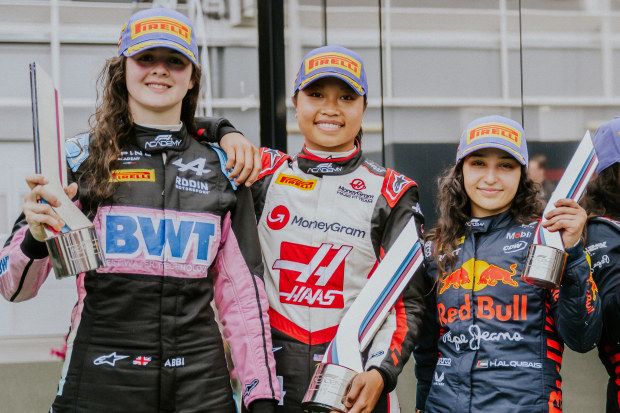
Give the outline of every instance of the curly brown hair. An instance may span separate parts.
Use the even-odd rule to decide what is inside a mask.
[[[618,177],[620,168],[620,164],[616,163],[605,169],[588,183],[585,193],[580,203],[587,213],[589,218],[603,216],[618,220],[620,217],[620,183]]]
[[[117,160],[123,147],[131,135],[134,123],[129,106],[126,82],[126,65],[127,57],[121,56],[108,59],[98,78],[98,90],[102,91],[101,96],[97,95],[98,105],[95,112],[90,118],[90,124],[89,155],[84,163],[83,172],[80,177],[80,183],[86,190],[80,196],[80,200],[91,219],[100,205],[114,194],[116,187],[116,183],[111,181],[111,171],[117,167]],[[196,133],[195,114],[200,92],[201,67],[193,64],[192,79],[194,87],[187,92],[182,102],[181,119],[190,134]]]
[[[437,225],[426,234],[426,240],[433,240],[438,249],[434,257],[440,276],[455,265],[457,257],[454,253],[458,246],[460,237],[468,234],[467,222],[471,219],[471,207],[469,198],[464,188],[463,165],[464,160],[460,160],[457,164],[446,169],[438,179],[438,185],[437,206],[439,219]],[[510,208],[512,215],[517,222],[524,224],[541,216],[543,208],[543,201],[539,198],[536,184],[528,178],[525,166],[521,166],[520,182]]]

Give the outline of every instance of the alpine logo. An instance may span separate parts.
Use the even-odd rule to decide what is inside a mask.
[[[360,191],[367,188],[363,180],[359,179],[354,179],[350,184],[353,189],[357,191]]]
[[[282,205],[277,206],[267,215],[266,220],[268,227],[273,230],[279,230],[285,227],[289,221],[290,217],[290,213],[288,209]]]
[[[335,308],[344,308],[343,287],[345,260],[354,247],[344,245],[336,248],[331,244],[324,243],[318,248],[294,243],[282,242],[281,247],[281,258],[276,260],[271,267],[275,270],[280,270],[279,284],[280,290],[280,299],[281,303],[312,307]]]
[[[145,142],[145,148],[151,149],[173,147],[179,147],[183,140],[179,139],[174,140],[171,134],[163,134],[161,135],[157,135],[153,140]]]
[[[206,160],[205,158],[198,158],[188,163],[183,163],[183,159],[180,158],[171,163],[178,168],[180,172],[193,171],[198,177],[208,173],[212,170],[205,168]]]

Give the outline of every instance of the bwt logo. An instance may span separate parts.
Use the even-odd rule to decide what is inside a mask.
[[[9,256],[7,255],[0,260],[0,275],[4,274],[8,269],[8,266]]]
[[[178,262],[186,262],[190,251],[194,248],[195,260],[208,261],[210,243],[215,242],[215,218],[190,220],[181,217],[165,218],[155,218],[151,216],[127,215],[108,215],[103,217],[105,255],[110,258],[125,258],[136,257],[142,254],[149,258],[162,259],[164,256],[171,261]]]
[[[182,140],[180,139],[174,140],[171,134],[165,134],[156,136],[154,140],[145,143],[145,147],[153,149],[154,148],[177,147],[181,144]]]

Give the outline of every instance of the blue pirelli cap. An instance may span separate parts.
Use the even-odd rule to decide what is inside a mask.
[[[592,140],[599,163],[596,169],[597,174],[616,163],[620,163],[620,117],[615,117],[615,118],[602,124],[597,130]]]
[[[471,122],[465,129],[461,138],[456,157],[456,162],[470,154],[480,149],[489,148],[495,148],[503,150],[509,153],[523,165],[528,166],[528,150],[523,128],[519,123],[511,119],[496,115],[479,118]]]
[[[159,47],[166,47],[179,51],[194,63],[198,65],[198,48],[192,24],[186,16],[174,10],[163,8],[155,8],[140,11],[132,15],[121,31],[118,47],[118,56],[124,55],[129,57],[148,49]]]
[[[367,95],[368,91],[367,80],[363,62],[359,55],[349,49],[339,46],[324,46],[313,50],[305,56],[296,77],[294,92],[302,90],[314,81],[324,77],[336,77],[342,79],[348,84],[360,95]]]

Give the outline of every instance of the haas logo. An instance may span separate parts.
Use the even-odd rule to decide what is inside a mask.
[[[282,242],[281,247],[281,257],[273,263],[272,268],[280,271],[279,285],[280,289],[280,302],[287,304],[312,307],[335,308],[343,308],[343,287],[345,260],[348,254],[352,251],[353,247],[344,245],[336,247],[332,244],[323,243],[319,248],[294,243]]]
[[[354,179],[350,184],[353,189],[359,191],[367,188],[363,180],[359,179]]]
[[[273,230],[279,230],[283,228],[288,223],[290,216],[288,209],[284,205],[279,205],[270,212],[266,218],[266,221],[269,228]]]

